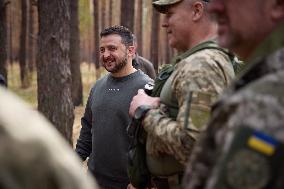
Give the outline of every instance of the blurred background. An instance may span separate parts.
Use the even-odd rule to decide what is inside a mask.
[[[88,94],[91,87],[105,72],[100,66],[99,59],[99,33],[104,28],[113,25],[123,25],[129,28],[136,35],[138,44],[138,54],[150,60],[154,65],[156,72],[162,64],[169,63],[174,52],[167,43],[167,38],[165,30],[160,26],[164,16],[152,9],[152,0],[65,0],[66,4],[62,4],[63,0],[0,0],[0,72],[6,79],[8,84],[8,88],[14,92],[35,108],[40,110],[56,127],[71,144],[75,141],[80,129],[80,119],[82,115]],[[64,29],[68,32],[69,56],[63,59],[47,59],[43,52],[39,53],[39,49],[43,49],[46,47],[47,52],[52,51],[49,46],[42,43],[45,32],[55,36],[57,35],[51,27],[49,32],[48,27],[44,29],[45,20],[51,20],[51,22],[56,22],[61,19],[67,19],[62,21],[69,27]],[[52,82],[52,76],[63,75],[67,72],[69,68],[72,82],[69,91],[71,91],[72,104],[68,103],[63,99],[68,97],[61,97],[56,100],[57,95],[48,92],[61,87],[64,94],[65,87],[64,82],[61,83],[60,77],[56,77],[58,82]],[[68,112],[56,112],[61,109],[67,109],[63,106],[67,106],[73,109],[75,116],[70,116]],[[57,71],[56,66],[61,64],[65,61],[67,69],[61,69]],[[71,139],[66,130],[73,130],[74,126],[74,131]],[[63,15],[67,15],[67,18],[58,16],[60,11]],[[39,31],[44,31],[40,39],[39,35]],[[41,82],[47,86],[39,88]],[[47,64],[53,65],[53,67],[46,67]],[[53,118],[58,114],[60,118]],[[52,101],[57,102],[52,106]],[[68,118],[60,119],[65,116]],[[57,40],[61,43],[60,39]]]

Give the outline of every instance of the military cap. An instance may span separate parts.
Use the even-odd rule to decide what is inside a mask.
[[[167,10],[169,6],[182,2],[184,0],[158,0],[156,1],[155,1],[152,3],[154,7],[158,12],[162,13],[166,13]],[[205,2],[209,2],[209,0],[202,0]]]

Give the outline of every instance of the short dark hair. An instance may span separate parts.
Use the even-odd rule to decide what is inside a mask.
[[[107,28],[105,28],[100,34],[101,39],[102,37],[114,34],[116,34],[120,36],[121,36],[122,40],[122,43],[126,46],[128,47],[133,45],[133,35],[131,31],[127,28],[123,26],[118,25],[114,25],[116,26],[112,26]]]

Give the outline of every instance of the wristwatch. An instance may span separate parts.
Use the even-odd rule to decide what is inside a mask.
[[[142,120],[147,112],[151,109],[151,106],[147,105],[142,105],[140,106],[135,110],[134,117],[135,120]]]

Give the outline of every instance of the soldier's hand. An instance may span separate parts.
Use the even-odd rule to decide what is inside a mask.
[[[157,108],[159,106],[160,102],[160,98],[158,97],[153,97],[149,96],[145,93],[143,89],[139,89],[137,95],[133,97],[133,98],[130,105],[129,111],[129,115],[132,117],[133,117],[136,110],[139,106],[143,105],[147,105],[152,107],[153,108]]]

